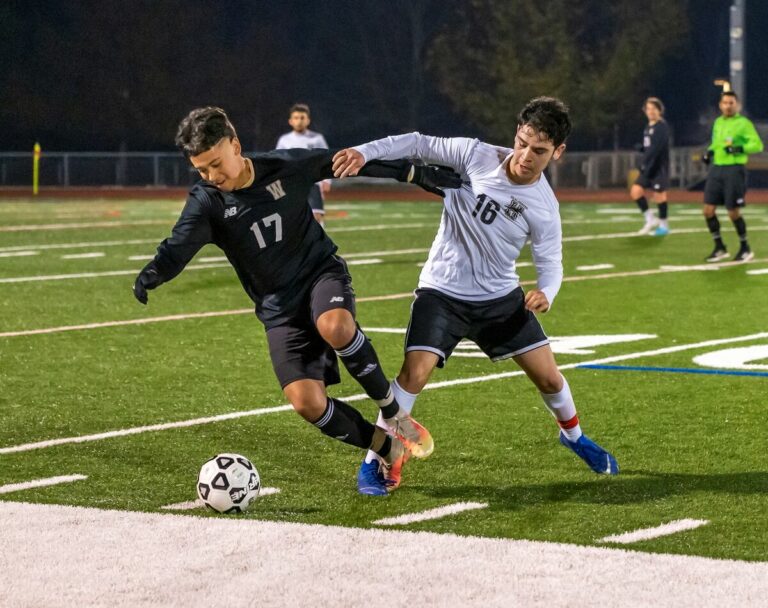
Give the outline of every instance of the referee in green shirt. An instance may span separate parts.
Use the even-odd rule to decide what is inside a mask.
[[[724,91],[721,95],[719,107],[722,114],[714,121],[711,143],[703,157],[704,163],[711,164],[707,177],[704,195],[704,215],[715,244],[713,252],[706,258],[706,262],[717,262],[729,256],[720,234],[720,224],[716,214],[716,205],[724,205],[740,239],[740,248],[733,261],[746,262],[754,258],[754,254],[748,245],[745,220],[741,215],[741,208],[745,206],[746,183],[746,165],[749,155],[763,151],[763,144],[752,122],[747,118],[738,113],[739,103],[737,95],[732,91]]]

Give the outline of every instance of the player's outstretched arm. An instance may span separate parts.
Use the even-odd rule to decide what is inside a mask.
[[[208,218],[206,201],[201,201],[191,194],[174,228],[170,237],[162,241],[158,247],[156,257],[144,267],[135,280],[133,287],[133,294],[139,302],[146,305],[148,301],[147,291],[154,289],[178,275],[201,248],[212,240],[211,228]]]
[[[393,178],[401,182],[414,184],[429,192],[442,197],[446,196],[443,188],[451,189],[460,187],[462,182],[461,177],[449,167],[429,165],[417,165],[405,160],[396,160],[392,161],[371,161],[367,163],[359,170],[358,175],[362,176],[380,178]]]

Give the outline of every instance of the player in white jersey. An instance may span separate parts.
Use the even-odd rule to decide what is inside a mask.
[[[292,148],[311,149],[328,149],[329,147],[323,135],[308,128],[311,123],[309,106],[305,104],[295,104],[290,108],[288,122],[293,131],[280,136],[276,145],[276,149],[288,149]],[[331,185],[331,180],[324,180],[311,189],[308,199],[315,218],[321,226],[325,225],[324,195],[330,191]]]
[[[432,137],[414,133],[386,138],[341,151],[334,156],[334,176],[354,175],[369,160],[407,157],[451,167],[462,176],[464,187],[446,192],[441,223],[419,281],[406,338],[404,364],[392,387],[401,406],[409,411],[436,366],[442,367],[460,340],[469,337],[494,361],[513,358],[537,387],[546,406],[560,425],[560,442],[581,457],[595,473],[615,475],[619,469],[614,457],[583,434],[568,383],[559,371],[548,340],[534,313],[548,312],[562,282],[562,236],[558,202],[543,172],[550,161],[561,157],[571,125],[567,107],[558,99],[542,97],[531,100],[518,115],[518,127],[513,149],[497,147],[474,139]],[[363,494],[385,495],[387,483],[375,454],[369,453],[358,472],[358,489]],[[514,265],[527,239],[530,239],[538,286],[524,294]]]

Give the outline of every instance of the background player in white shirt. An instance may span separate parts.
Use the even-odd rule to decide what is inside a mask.
[[[392,386],[399,404],[409,412],[435,367],[443,365],[462,338],[474,340],[493,362],[512,357],[540,391],[543,401],[560,426],[560,442],[581,457],[596,474],[618,474],[616,458],[582,434],[569,385],[558,369],[548,340],[534,313],[548,312],[562,282],[562,235],[558,203],[543,173],[549,162],[561,158],[571,126],[567,105],[556,99],[543,96],[529,101],[519,114],[514,149],[500,148],[474,139],[429,137],[418,133],[389,137],[338,152],[334,157],[334,176],[354,175],[367,162],[374,159],[417,158],[425,162],[449,166],[462,175],[463,187],[446,192],[441,224],[420,277],[406,338],[404,365]],[[365,494],[382,494],[381,487],[386,485],[375,454],[369,452],[358,473],[358,490]],[[514,263],[529,238],[537,275],[537,288],[523,293]]]
[[[328,149],[329,147],[323,135],[308,128],[311,122],[309,105],[304,104],[295,104],[290,108],[288,122],[293,131],[280,136],[276,145],[276,149],[300,148],[305,149]],[[314,218],[323,226],[325,218],[324,201],[324,195],[330,191],[331,185],[331,180],[323,180],[314,186],[309,193],[308,201],[313,211]]]

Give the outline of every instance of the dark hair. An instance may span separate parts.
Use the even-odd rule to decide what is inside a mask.
[[[663,116],[665,109],[663,102],[657,97],[649,97],[644,101],[643,110],[647,104],[653,104]]]
[[[296,112],[305,113],[309,118],[310,114],[310,107],[306,104],[301,103],[297,103],[290,107],[289,116]]]
[[[174,143],[181,149],[187,158],[201,154],[212,148],[224,137],[232,139],[238,135],[224,110],[218,107],[209,106],[192,110],[180,123]]]
[[[571,130],[571,124],[568,106],[560,100],[552,97],[538,97],[529,101],[519,113],[517,119],[519,127],[528,125],[538,132],[545,134],[553,143],[556,148],[565,141]]]
[[[721,94],[720,98],[722,101],[722,98],[727,96],[732,97],[736,100],[738,101],[738,97],[735,91],[730,90],[728,91],[723,91]]]

